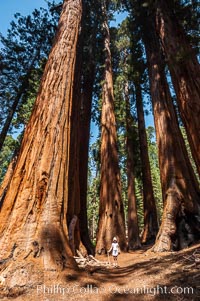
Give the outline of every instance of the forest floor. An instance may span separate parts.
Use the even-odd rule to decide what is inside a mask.
[[[119,268],[112,267],[99,270],[93,272],[77,271],[72,270],[64,273],[61,280],[53,280],[50,276],[45,283],[41,283],[34,287],[24,285],[20,295],[16,295],[15,290],[10,291],[7,295],[1,294],[3,287],[0,291],[0,300],[31,301],[63,301],[61,300],[77,301],[81,300],[86,301],[131,301],[160,301],[164,300],[183,301],[187,300],[194,301],[200,300],[200,244],[194,246],[178,252],[157,253],[149,252],[144,249],[135,251],[131,253],[121,253],[119,256]],[[100,260],[105,262],[109,259],[105,256],[95,256]]]

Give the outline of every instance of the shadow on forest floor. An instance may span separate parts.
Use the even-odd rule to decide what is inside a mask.
[[[120,268],[103,271],[93,274],[91,278],[97,287],[104,290],[106,295],[101,300],[111,301],[126,300],[135,300],[139,301],[146,300],[174,300],[181,301],[186,300],[195,301],[200,300],[200,245],[197,245],[182,251],[166,253],[158,253],[147,252],[139,250],[132,253],[123,253],[120,257]],[[85,282],[84,285],[89,284],[89,282]]]
[[[200,244],[181,251],[172,253],[155,253],[144,250],[138,250],[131,253],[122,253],[119,257],[119,268],[102,269],[92,273],[81,271],[70,270],[63,272],[62,278],[49,278],[50,281],[39,284],[43,289],[38,293],[35,287],[30,288],[26,294],[13,298],[7,298],[1,300],[31,301],[35,300],[48,301],[61,301],[63,300],[76,301],[82,300],[87,301],[137,301],[163,301],[167,300],[174,301],[196,301],[200,300]],[[105,256],[97,256],[98,260],[107,261],[107,257]]]

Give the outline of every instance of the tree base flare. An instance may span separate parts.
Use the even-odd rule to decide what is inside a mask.
[[[41,287],[48,286],[52,286],[52,284],[63,282],[70,273],[76,273],[77,269],[75,263],[73,267],[69,265],[65,269],[61,270],[59,264],[56,270],[55,265],[44,268],[44,258],[32,258],[24,260],[16,260],[12,259],[8,262],[5,263],[0,266],[0,298],[15,298],[19,297],[21,301],[22,300],[33,300],[31,296],[35,296],[38,295],[38,300],[40,300],[39,294],[44,292],[41,291]],[[30,298],[28,297],[30,294]]]

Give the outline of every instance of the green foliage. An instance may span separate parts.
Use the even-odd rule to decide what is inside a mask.
[[[27,109],[31,110],[30,101],[30,94],[35,97],[38,89],[39,81],[41,77],[43,68],[51,47],[55,33],[59,16],[58,12],[51,11],[52,5],[49,4],[49,9],[35,9],[31,15],[26,16],[22,16],[18,13],[15,14],[15,20],[11,22],[10,27],[8,30],[7,37],[0,35],[1,46],[0,55],[1,59],[0,78],[0,108],[1,116],[0,131],[3,127],[4,123],[12,108],[14,102],[18,101],[17,110],[18,108],[18,114],[22,115],[21,109],[26,105],[26,101],[30,102]],[[13,123],[18,130],[20,127],[20,123],[28,122],[26,117],[17,119]]]
[[[100,182],[100,178],[98,174],[97,177],[92,179],[92,181],[89,186],[88,188],[87,203],[87,207],[88,223],[90,238],[91,238],[93,242],[95,242],[97,229],[98,224],[99,210],[99,193],[98,193]]]
[[[98,140],[90,146],[89,152],[89,156],[88,177],[88,184],[87,203],[87,207],[88,223],[90,236],[93,242],[94,242],[96,238],[96,234],[98,223],[99,211],[99,207],[100,185],[100,139],[96,139]]]
[[[22,130],[28,122],[32,111],[33,106],[35,102],[36,97],[39,87],[44,67],[44,62],[41,66],[35,69],[31,72],[28,85],[30,89],[27,89],[26,93],[22,95],[20,104],[18,106],[13,118],[12,123],[13,128],[17,130]],[[46,62],[46,59],[43,61]]]
[[[199,34],[199,20],[200,16],[199,1],[197,0],[190,1],[188,0],[178,0],[174,1],[174,6],[175,16],[184,29],[187,34],[191,44],[196,50],[197,55],[199,52],[199,41],[200,43]],[[186,54],[181,55],[185,57]]]
[[[19,148],[19,139],[15,140],[12,136],[8,135],[6,138],[4,146],[1,152],[0,153],[0,183],[1,183],[7,170],[9,164],[11,159],[12,159],[13,153],[18,146]]]
[[[151,171],[152,181],[153,186],[154,194],[155,199],[157,208],[158,219],[161,220],[163,209],[162,192],[160,178],[160,174],[158,158],[158,153],[155,135],[155,131],[154,127],[150,126],[146,129],[147,134],[148,148]]]
[[[137,178],[136,176],[135,181],[135,192],[137,208],[138,222],[139,228],[141,233],[142,229],[143,231],[144,223],[144,217],[143,200],[143,193],[142,182],[141,178]]]
[[[17,144],[17,143],[10,144],[11,134],[22,133],[29,119],[36,97],[39,85],[47,58],[50,51],[57,26],[59,11],[53,9],[55,6],[55,2],[49,3],[48,9],[35,9],[31,15],[26,16],[22,16],[18,13],[15,14],[15,20],[11,22],[6,38],[0,34],[1,47],[0,52],[1,61],[0,76],[0,131],[7,133],[8,137],[4,143],[5,144],[1,155],[1,160],[4,161],[1,170],[1,178],[4,176],[8,163],[11,158]],[[8,124],[8,129],[3,126]],[[4,134],[1,136],[2,142]]]

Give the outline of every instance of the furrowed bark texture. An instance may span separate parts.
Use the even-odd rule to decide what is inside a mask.
[[[74,76],[76,80],[74,84],[73,91],[73,96],[71,118],[71,129],[69,161],[69,166],[68,189],[68,202],[67,219],[68,227],[71,223],[73,219],[77,220],[74,226],[73,224],[74,230],[70,232],[73,236],[73,238],[71,234],[70,246],[71,245],[75,256],[76,250],[80,250],[82,254],[86,255],[88,253],[82,243],[80,235],[80,221],[78,217],[81,209],[80,199],[79,168],[79,158],[80,136],[80,123],[81,101],[81,81],[83,62],[82,48],[83,46],[83,33],[82,29],[79,35],[77,45],[76,57],[75,72]],[[87,211],[84,213],[87,214]],[[83,29],[83,23],[82,26]]]
[[[159,34],[167,61],[176,95],[179,108],[181,115],[187,134],[193,157],[196,164],[199,175],[200,175],[200,124],[199,120],[200,112],[200,67],[195,53],[191,46],[189,41],[183,29],[180,25],[175,15],[172,10],[172,6],[169,1],[160,0],[156,1],[157,15],[156,21],[157,25],[157,30]]]
[[[1,210],[0,217],[1,222],[0,227],[1,236],[0,241],[1,245],[0,258],[6,258],[11,251],[13,244],[17,244],[17,254],[23,258],[31,258],[27,254],[32,254],[33,246],[37,244],[41,252],[44,270],[50,268],[61,269],[74,262],[71,258],[72,253],[68,241],[68,232],[66,219],[68,207],[68,180],[69,158],[70,134],[71,126],[70,122],[71,114],[75,59],[76,55],[76,46],[81,16],[81,1],[77,0],[69,0],[64,2],[55,41],[47,62],[33,112],[25,132],[20,152],[10,185],[5,197]]]
[[[119,240],[119,244],[122,250],[126,249],[125,227],[124,214],[124,209],[121,196],[121,189],[120,172],[118,162],[117,144],[116,125],[114,110],[114,102],[113,83],[111,62],[110,41],[110,35],[107,20],[103,24],[105,33],[104,42],[106,59],[105,64],[105,75],[103,87],[102,112],[101,121],[102,130],[101,137],[101,178],[100,199],[99,220],[98,227],[96,251],[100,253],[104,252],[110,248],[114,236],[117,236]],[[106,12],[104,8],[104,16]]]
[[[190,163],[188,157],[178,124],[164,70],[164,65],[161,54],[159,42],[155,31],[155,27],[152,16],[147,13],[142,19],[145,17],[145,26],[143,23],[144,37],[143,35],[147,56],[148,64],[152,99],[157,142],[159,155],[159,163],[161,175],[161,181],[164,203],[164,211],[161,225],[153,251],[171,251],[175,244],[177,248],[182,248],[188,245],[195,240],[195,236],[199,234],[200,225],[199,222],[200,209],[199,211],[200,197],[199,188]]]

